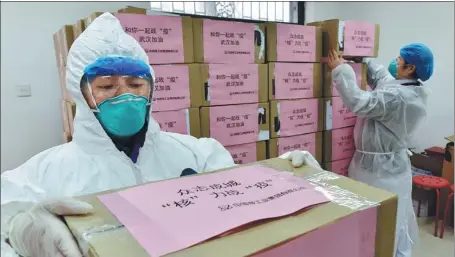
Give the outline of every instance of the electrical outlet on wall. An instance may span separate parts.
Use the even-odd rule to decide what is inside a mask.
[[[16,93],[17,97],[30,97],[31,95],[31,85],[29,84],[19,84],[15,86],[16,90]]]

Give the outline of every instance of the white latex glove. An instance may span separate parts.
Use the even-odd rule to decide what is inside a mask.
[[[15,251],[20,255],[24,257],[83,257],[77,244],[68,228],[59,216],[66,215],[80,215],[93,213],[93,208],[90,204],[70,198],[67,199],[63,199],[47,201],[37,204],[28,211],[17,215],[13,219],[10,224],[9,242]]]
[[[296,150],[292,152],[288,152],[280,156],[279,158],[283,159],[287,159],[291,161],[294,168],[300,167],[304,165],[310,166],[317,169],[322,169],[318,162],[317,161],[309,152],[305,151],[302,151]]]

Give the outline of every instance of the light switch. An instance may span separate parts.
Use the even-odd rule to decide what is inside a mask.
[[[23,84],[19,85],[16,85],[16,93],[17,97],[30,97],[31,95],[31,85],[29,84]]]

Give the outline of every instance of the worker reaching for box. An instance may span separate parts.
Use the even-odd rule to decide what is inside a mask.
[[[70,49],[67,64],[67,87],[76,104],[77,111],[74,123],[74,133],[72,142],[49,149],[38,154],[16,169],[4,172],[1,176],[1,256],[10,257],[20,255],[24,257],[76,257],[82,255],[70,232],[59,216],[89,214],[94,210],[89,204],[73,199],[73,197],[126,187],[153,181],[179,177],[185,175],[211,171],[235,165],[229,152],[216,140],[209,138],[197,139],[191,136],[164,132],[160,131],[159,125],[152,118],[150,101],[153,91],[154,73],[149,64],[148,57],[137,41],[125,33],[119,21],[112,14],[106,13],[98,18],[79,36]],[[291,159],[296,166],[302,165],[304,160],[312,160],[306,152],[294,152],[283,157]]]
[[[408,150],[413,135],[421,122],[425,118],[428,94],[428,90],[420,81],[426,81],[433,75],[433,55],[429,48],[423,44],[415,43],[403,47],[400,51],[400,55],[390,63],[388,71],[381,65],[376,64],[370,59],[366,60],[368,67],[367,76],[368,84],[373,88],[372,92],[362,91],[356,83],[356,77],[352,67],[344,63],[344,59],[339,57],[335,51],[329,52],[328,67],[332,72],[332,76],[344,105],[359,117],[354,130],[354,138],[356,150],[349,167],[349,177],[367,184],[393,192],[398,195],[398,208],[395,241],[395,257],[411,257],[412,244],[418,240],[418,228],[412,204],[412,176]]]

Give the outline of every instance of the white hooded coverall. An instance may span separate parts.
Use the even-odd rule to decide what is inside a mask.
[[[338,91],[345,105],[359,117],[354,130],[354,136],[356,151],[349,168],[349,177],[367,184],[393,192],[398,195],[398,204],[397,223],[395,239],[395,257],[411,257],[411,248],[418,238],[418,229],[411,198],[412,186],[412,177],[410,161],[407,152],[413,134],[422,120],[426,118],[426,110],[428,91],[423,85],[407,86],[402,84],[411,83],[421,84],[415,80],[395,80],[383,66],[374,64],[371,60],[367,60],[368,66],[368,83],[374,91],[370,92],[362,91],[356,83],[355,73],[349,65],[345,64],[340,65],[332,71],[332,77],[336,82]]]
[[[118,150],[90,109],[81,93],[80,84],[84,68],[102,56],[126,56],[140,59],[149,64],[146,53],[135,40],[124,32],[120,23],[113,15],[106,13],[95,20],[74,42],[69,52],[66,74],[67,89],[75,102],[77,109],[74,121],[74,133],[72,142],[51,148],[38,154],[16,169],[4,172],[1,176],[1,234],[1,257],[17,256],[16,252],[4,241],[8,236],[8,224],[15,215],[28,209],[35,203],[51,198],[72,197],[141,184],[147,182],[179,177],[184,169],[190,168],[197,172],[206,172],[235,165],[229,152],[216,140],[208,138],[197,139],[191,136],[164,132],[160,131],[159,125],[150,117],[144,145],[140,150],[137,162],[133,163],[128,156]]]

